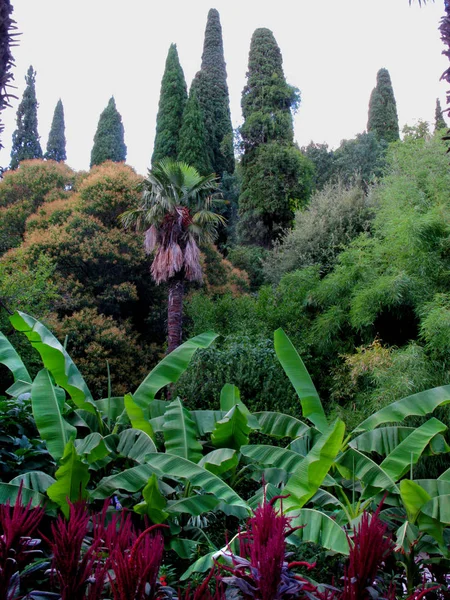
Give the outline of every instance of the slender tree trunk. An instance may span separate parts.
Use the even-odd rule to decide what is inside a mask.
[[[167,355],[181,344],[182,336],[182,316],[184,287],[184,277],[175,277],[169,280],[168,311],[168,346]]]

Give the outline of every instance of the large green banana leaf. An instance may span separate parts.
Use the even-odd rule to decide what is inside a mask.
[[[248,444],[251,428],[248,424],[248,415],[244,413],[240,405],[234,405],[221,420],[217,422],[211,436],[212,444],[217,448],[231,448],[236,450],[240,449],[242,445]]]
[[[57,385],[63,388],[68,392],[76,406],[86,411],[98,415],[97,409],[91,394],[87,386],[78,369],[64,348],[47,328],[41,323],[32,317],[17,310],[10,318],[10,320],[16,330],[23,332],[40,355],[43,361],[44,367],[50,371]]]
[[[47,490],[47,496],[60,507],[67,519],[69,515],[69,506],[68,501],[73,502],[87,497],[86,487],[90,478],[87,465],[83,463],[77,453],[73,442],[69,441],[66,446],[64,454],[60,461],[60,465],[55,475],[56,481]]]
[[[31,378],[22,360],[14,348],[4,334],[0,332],[0,364],[4,364],[9,369],[13,375],[15,382],[20,380],[26,382],[31,383]]]
[[[363,452],[375,452],[382,456],[388,455],[409,435],[414,431],[414,427],[392,426],[380,427],[374,430],[364,432],[350,441],[349,446]]]
[[[291,540],[294,536],[303,541],[312,542],[330,550],[346,555],[349,555],[349,545],[345,532],[332,518],[318,510],[304,508],[295,513],[295,517],[291,521],[291,527],[304,526],[296,531],[291,536]]]
[[[0,504],[6,504],[9,500],[10,505],[14,505],[20,490],[20,484],[6,483],[0,482]],[[46,496],[37,491],[22,486],[21,497],[22,495],[22,505],[26,505],[31,499],[31,505],[34,507],[39,506],[43,506],[46,504],[47,500]]]
[[[339,456],[336,462],[336,466],[342,476],[349,480],[360,480],[370,492],[374,489],[387,491],[398,494],[399,490],[395,482],[380,466],[367,456],[357,450],[349,447],[346,451]]]
[[[19,379],[13,383],[6,391],[6,393],[15,398],[16,398],[22,394],[27,393],[31,393],[31,382],[25,381]]]
[[[184,572],[180,578],[180,581],[186,581],[191,577],[193,573],[203,573],[210,570],[214,565],[214,560],[218,553],[217,550],[215,550],[205,555],[202,556],[198,559]]]
[[[111,496],[119,490],[123,490],[129,492],[136,492],[142,489],[147,483],[149,479],[155,472],[159,476],[163,476],[162,472],[146,464],[140,464],[137,466],[120,472],[102,479],[97,487],[90,494],[91,498],[96,499],[103,499]]]
[[[124,396],[119,397],[103,398],[95,401],[96,406],[103,418],[105,418],[110,421],[114,423],[121,416],[125,409],[124,400]]]
[[[109,455],[110,451],[106,445],[104,438],[98,432],[94,432],[82,439],[75,440],[75,445],[78,455],[84,457],[88,464],[92,465],[95,462],[103,459]]]
[[[373,430],[381,424],[402,422],[407,416],[424,416],[434,411],[438,407],[450,403],[450,385],[430,389],[407,397],[397,401],[383,408],[372,415],[357,426],[353,433]]]
[[[277,438],[282,438],[287,437],[294,439],[304,435],[310,428],[310,427],[298,419],[290,415],[274,412],[263,411],[253,413],[259,423],[261,433]]]
[[[318,439],[312,449],[300,463],[298,467],[290,477],[283,493],[290,495],[284,502],[284,507],[286,511],[302,508],[315,494],[323,482],[338,454],[342,445],[345,429],[345,425],[341,420],[336,420],[333,424],[329,425]]]
[[[289,473],[293,473],[298,467],[304,457],[290,450],[270,445],[255,445],[246,445],[241,447],[241,454],[261,465],[270,465],[278,468],[283,469]]]
[[[167,500],[160,491],[158,481],[156,474],[152,474],[143,490],[142,494],[144,499],[144,501],[134,506],[134,510],[139,514],[146,515],[151,519],[153,523],[163,523],[170,514],[164,510],[167,504]]]
[[[450,525],[450,494],[435,497],[428,500],[428,502],[421,507],[421,512],[438,522],[446,525]]]
[[[425,504],[431,499],[430,495],[416,482],[411,480],[403,479],[399,485],[400,493],[403,504],[406,510],[409,522],[415,524],[417,517]]]
[[[444,424],[435,418],[432,418],[417,428],[390,453],[382,462],[380,466],[385,472],[390,477],[394,480],[400,479],[408,470],[412,464],[416,464],[424,450],[434,436],[448,429]]]
[[[39,471],[31,471],[26,473],[19,475],[12,479],[9,483],[15,485],[19,485],[22,483],[24,487],[37,492],[44,494],[50,485],[52,485],[55,481],[55,479],[49,475],[43,472]]]
[[[189,514],[193,516],[198,516],[204,513],[214,510],[220,502],[220,499],[210,494],[195,494],[193,496],[172,501],[167,502],[167,511],[174,514]]]
[[[189,412],[192,419],[195,423],[200,436],[202,437],[209,433],[213,431],[216,425],[217,421],[220,421],[225,416],[226,412],[219,410],[194,410]]]
[[[144,413],[143,409],[135,403],[131,394],[126,394],[124,398],[124,405],[129,419],[131,424],[132,428],[141,430],[154,440],[155,440],[155,434],[147,416]]]
[[[142,464],[146,462],[146,458],[149,453],[156,453],[157,451],[156,447],[152,439],[144,432],[140,430],[130,428],[123,431],[118,435],[119,441],[117,448],[117,453],[126,458],[128,458]]]
[[[234,450],[230,448],[219,448],[221,449],[214,450],[210,452],[201,459],[198,464],[214,474],[219,476],[234,468],[238,465],[239,459],[238,453]]]
[[[222,388],[220,395],[220,409],[225,412],[227,412],[232,409],[235,405],[239,405],[244,408],[244,411],[248,412],[248,411],[241,401],[240,396],[240,391],[235,385],[226,383]]]
[[[315,387],[307,370],[296,350],[282,329],[277,329],[274,334],[274,341],[275,351],[280,362],[286,374],[290,380],[298,395],[301,403],[302,411],[304,417],[309,419],[319,431],[324,432],[327,428],[327,421],[323,407]]]
[[[149,374],[140,385],[133,395],[134,402],[143,409],[148,409],[148,405],[154,400],[157,393],[164,387],[169,384],[177,382],[179,378],[188,366],[190,361],[197,349],[204,349],[210,346],[217,337],[217,333],[207,332],[189,340],[177,348],[165,357]]]
[[[32,385],[31,395],[33,415],[38,429],[41,436],[45,441],[48,449],[53,458],[57,461],[63,456],[65,448],[69,440],[76,437],[77,430],[64,419],[63,414],[65,399],[65,393],[63,389],[54,387],[48,369],[42,369],[37,375]]]
[[[434,497],[442,495],[446,495],[450,494],[450,481],[443,480],[437,479],[416,479],[415,483],[421,486],[430,496],[430,497]]]
[[[197,430],[194,422],[190,417],[190,413],[183,405],[180,399],[177,398],[169,404],[164,416],[164,425],[163,430],[166,452],[182,457],[196,463],[202,458],[202,446],[197,439]]]

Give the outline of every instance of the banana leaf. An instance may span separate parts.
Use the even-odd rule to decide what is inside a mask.
[[[403,504],[406,510],[409,522],[413,524],[416,522],[417,517],[425,504],[431,499],[430,495],[415,481],[404,479],[399,484],[400,493]]]
[[[310,427],[298,419],[292,416],[286,414],[275,412],[262,411],[253,413],[257,420],[260,426],[260,432],[267,435],[277,438],[281,438],[288,437],[292,439],[300,437],[310,430]]]
[[[21,482],[24,487],[37,492],[44,494],[50,485],[52,485],[55,481],[55,479],[49,475],[43,472],[39,471],[32,471],[17,476],[9,482],[12,485],[20,485]]]
[[[303,416],[309,419],[319,431],[324,432],[327,428],[327,421],[323,407],[315,387],[307,370],[296,350],[282,329],[277,329],[274,334],[274,339],[275,351],[280,362],[285,372],[295,389],[300,400]]]
[[[187,560],[191,560],[196,553],[196,551],[199,545],[198,541],[182,538],[172,538],[169,544],[170,548],[176,552],[180,558]]]
[[[198,464],[199,466],[203,467],[212,473],[218,476],[236,467],[239,461],[239,456],[235,450],[228,448],[221,448],[210,452],[201,459]]]
[[[345,532],[332,518],[318,510],[314,509],[303,508],[296,513],[290,524],[293,527],[304,526],[293,533],[288,540],[295,537],[304,542],[311,542],[328,549],[345,555],[349,555],[349,545]]]
[[[97,409],[91,394],[85,382],[76,366],[64,348],[47,328],[34,318],[17,310],[9,319],[16,330],[23,332],[40,355],[45,368],[49,370],[57,384],[67,391],[77,407],[93,414],[98,415]]]
[[[31,383],[31,378],[23,362],[13,346],[11,344],[4,334],[0,332],[0,364],[4,364],[12,373],[15,382],[20,380],[26,382]]]
[[[443,423],[433,417],[416,429],[391,452],[382,462],[380,466],[385,472],[390,477],[394,480],[400,479],[408,470],[412,464],[416,464],[424,450],[435,435],[441,433],[447,429]]]
[[[197,439],[197,430],[194,422],[190,417],[190,413],[183,405],[180,399],[178,398],[171,402],[168,406],[164,416],[164,424],[163,431],[165,442],[165,448],[167,453],[176,455],[196,463],[202,458],[202,446]]]
[[[177,348],[165,357],[149,374],[140,385],[133,395],[134,402],[144,410],[148,409],[150,403],[154,400],[157,393],[164,387],[172,383],[176,383],[179,378],[188,367],[189,363],[197,349],[204,349],[209,347],[217,337],[217,333],[207,332],[189,340]]]
[[[349,480],[360,480],[366,487],[366,492],[362,495],[365,497],[372,494],[373,490],[386,490],[393,493],[398,494],[399,490],[394,480],[376,463],[371,459],[357,450],[349,447],[346,451],[339,456],[336,462],[336,466],[342,476]]]
[[[31,399],[33,415],[38,429],[41,436],[45,441],[48,449],[53,458],[57,461],[63,456],[65,448],[69,440],[74,439],[77,433],[76,428],[71,425],[64,419],[63,414],[65,399],[65,393],[63,389],[54,387],[48,369],[42,369],[37,375],[32,385]]]
[[[239,405],[234,405],[219,422],[218,420],[211,436],[212,444],[217,448],[230,448],[238,450],[244,445],[248,444],[251,428],[248,424],[248,417]]]
[[[388,426],[386,427],[380,427],[377,429],[365,432],[356,437],[349,442],[349,446],[363,452],[371,453],[375,452],[383,456],[387,456],[403,441],[416,429],[412,427],[394,426]]]
[[[69,515],[69,506],[68,501],[73,502],[87,497],[88,495],[86,488],[90,478],[87,465],[83,463],[77,453],[73,442],[69,441],[66,446],[60,465],[55,475],[56,480],[47,490],[47,496],[60,507],[67,519]]]
[[[94,432],[82,439],[75,440],[75,445],[78,455],[84,457],[87,463],[91,465],[97,461],[101,460],[108,456],[110,452],[106,445],[103,437],[98,432]]]
[[[222,388],[220,395],[220,409],[225,412],[227,412],[232,409],[235,405],[239,405],[244,412],[249,412],[245,405],[241,402],[239,389],[234,385],[226,383]]]
[[[155,440],[155,434],[151,425],[143,410],[135,403],[131,394],[126,394],[124,398],[124,403],[125,409],[131,424],[132,428],[140,430],[144,432],[153,440]]]
[[[95,401],[95,404],[102,417],[114,423],[121,416],[125,409],[124,400],[123,395],[118,397],[105,398]]]
[[[117,453],[126,458],[131,459],[139,463],[145,463],[148,454],[157,452],[156,446],[151,438],[145,432],[135,429],[130,429],[123,430],[119,435],[119,442],[117,448]]]
[[[428,500],[428,502],[421,507],[421,512],[426,515],[430,517],[434,520],[442,524],[449,525],[450,523],[450,494],[435,497]]]
[[[270,483],[266,483],[260,487],[258,491],[250,498],[249,497],[248,503],[251,509],[254,510],[261,504],[265,501],[269,502],[276,496],[280,494],[280,489]]]
[[[442,495],[446,495],[450,494],[450,481],[443,480],[437,479],[415,479],[415,483],[419,485],[428,493],[431,498]]]
[[[296,509],[303,508],[307,501],[311,499],[320,487],[334,462],[341,448],[345,431],[345,425],[341,420],[336,420],[333,424],[329,425],[322,435],[320,436],[311,450],[301,462],[288,481],[288,482],[282,493],[290,496],[282,503],[286,512]]]
[[[407,397],[397,401],[381,409],[362,422],[352,433],[356,433],[373,430],[381,424],[402,422],[407,416],[424,416],[432,412],[438,407],[450,403],[450,385],[430,389]]]
[[[195,423],[200,436],[202,437],[209,433],[213,431],[216,425],[217,421],[220,421],[225,416],[226,412],[218,410],[194,410],[189,412],[192,419]]]
[[[170,514],[164,510],[167,504],[167,500],[162,494],[159,488],[158,480],[155,474],[152,474],[142,492],[144,501],[134,506],[134,511],[142,515],[147,515],[154,524],[163,523]]]
[[[217,554],[217,549],[202,556],[191,565],[180,577],[180,581],[186,581],[191,577],[193,573],[203,573],[210,570],[214,565],[214,558]]]
[[[13,383],[10,387],[6,389],[6,393],[11,396],[16,398],[23,394],[27,393],[31,394],[31,390],[32,382],[24,381],[19,379]]]
[[[195,494],[195,495],[177,500],[167,502],[167,512],[174,514],[189,514],[193,516],[197,516],[213,510],[218,506],[220,499],[210,494]]]
[[[284,470],[289,473],[293,473],[298,467],[303,458],[300,455],[293,451],[278,447],[269,445],[255,445],[246,445],[241,447],[241,454],[255,462],[262,465],[270,465]]]
[[[20,484],[6,483],[0,482],[0,504],[6,504],[9,500],[11,507],[15,504],[20,488]],[[22,486],[22,505],[26,505],[31,500],[31,507],[41,506],[45,506],[47,502],[46,496],[37,491]]]
[[[137,466],[120,472],[102,479],[99,484],[90,494],[91,498],[96,499],[104,499],[115,494],[118,490],[123,490],[127,492],[136,492],[142,489],[147,483],[149,479],[155,472],[159,476],[164,474],[160,471],[155,469],[146,464],[140,464]]]

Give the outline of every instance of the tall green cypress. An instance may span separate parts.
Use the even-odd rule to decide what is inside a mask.
[[[16,169],[22,160],[38,158],[42,158],[42,151],[39,139],[37,113],[38,103],[36,98],[35,83],[36,73],[30,65],[25,80],[27,85],[24,92],[22,100],[19,105],[17,113],[17,129],[14,131],[12,139],[11,164],[11,169]]]
[[[210,9],[207,20],[202,57],[201,69],[195,76],[192,86],[196,93],[203,114],[208,152],[212,170],[221,177],[224,172],[233,173],[234,167],[233,133],[230,110],[226,66],[224,55],[222,32],[219,13],[216,9]]]
[[[63,105],[61,99],[59,99],[55,108],[54,114],[48,140],[45,158],[50,160],[54,160],[58,162],[62,162],[66,160],[66,149],[65,126]]]
[[[299,91],[286,83],[283,71],[281,53],[272,32],[267,29],[257,29],[252,36],[246,85],[242,97],[242,108],[245,121],[240,130],[243,150],[242,163],[242,192],[239,198],[239,212],[238,237],[242,243],[269,247],[292,221],[294,209],[303,204],[310,194],[313,177],[313,164],[294,146],[292,111],[296,109],[300,100]]]
[[[96,133],[94,137],[94,143],[91,154],[90,166],[98,165],[108,160],[115,162],[123,162],[126,158],[127,148],[124,141],[124,129],[121,116],[116,107],[114,97],[111,97],[107,106],[100,116]]]
[[[182,124],[183,114],[187,99],[187,88],[183,70],[180,64],[177,49],[175,44],[171,44],[168,53],[166,61],[164,74],[162,79],[158,113],[157,115],[156,132],[152,160],[152,165],[166,157],[176,159],[178,155],[178,148],[180,131]]]
[[[205,130],[202,113],[195,90],[191,88],[190,94],[184,112],[182,126],[180,131],[178,160],[186,163],[196,168],[201,175],[206,175],[210,174],[212,170],[207,149]]]
[[[6,107],[10,107],[10,96],[7,88],[12,87],[10,83],[14,78],[11,69],[15,63],[11,52],[11,48],[14,44],[15,38],[18,34],[15,30],[15,22],[11,16],[13,9],[10,0],[0,0],[0,93],[0,114]],[[4,124],[0,121],[0,135],[3,136]],[[3,148],[2,140],[0,140],[0,149]]]
[[[377,83],[371,94],[369,105],[367,131],[375,133],[379,139],[383,139],[388,143],[399,140],[399,129],[396,103],[389,73],[387,69],[381,68],[377,74]]]
[[[435,132],[439,130],[443,129],[447,127],[446,123],[443,117],[443,113],[440,102],[439,98],[436,99],[435,118],[435,123],[434,130]]]

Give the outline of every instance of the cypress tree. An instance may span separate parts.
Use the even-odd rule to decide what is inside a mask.
[[[115,162],[123,162],[126,158],[127,148],[124,142],[124,129],[121,116],[116,107],[114,97],[111,97],[105,110],[101,113],[96,133],[94,137],[94,144],[92,149],[90,166],[98,165],[108,160]]]
[[[389,73],[387,69],[381,68],[377,74],[377,83],[371,94],[369,105],[367,131],[375,133],[379,139],[383,139],[388,143],[399,140],[399,131],[398,118],[395,98]]]
[[[25,78],[26,86],[22,100],[19,105],[17,113],[17,129],[14,131],[12,139],[11,164],[11,169],[16,169],[21,161],[27,159],[42,158],[42,151],[39,139],[37,113],[38,103],[36,98],[35,83],[36,72],[34,71],[31,65]]]
[[[243,151],[242,164],[243,179],[242,190],[239,200],[239,214],[238,235],[242,243],[270,246],[285,227],[289,226],[293,218],[293,209],[302,204],[310,193],[313,175],[313,167],[310,161],[300,153],[293,143],[293,130],[292,111],[296,109],[300,100],[299,91],[286,83],[283,70],[281,53],[272,32],[267,29],[257,29],[253,35],[250,48],[247,81],[242,97],[242,108],[245,121],[240,131]]]
[[[233,133],[230,110],[226,66],[224,55],[222,32],[219,13],[215,8],[209,10],[205,32],[201,69],[195,76],[192,86],[195,90],[203,115],[205,127],[207,147],[212,170],[221,177],[224,172],[233,173],[234,167]]]
[[[9,94],[8,88],[11,87],[10,83],[14,78],[11,69],[14,63],[14,60],[11,52],[11,48],[14,44],[17,35],[15,22],[11,17],[13,9],[9,0],[0,0],[0,92],[0,112],[10,106],[10,97],[16,97]],[[0,121],[0,135],[2,135],[4,130],[4,125]],[[0,139],[0,149],[4,147]]]
[[[202,111],[199,104],[195,90],[191,88],[190,94],[183,114],[183,119],[179,141],[179,149],[178,160],[186,163],[196,168],[201,175],[207,175],[211,173],[212,169],[208,155]]]
[[[156,133],[152,158],[152,165],[167,157],[176,159],[178,155],[178,148],[180,131],[182,124],[183,114],[187,99],[187,88],[183,70],[180,64],[176,45],[171,43],[166,60],[164,74],[162,79],[158,113],[156,125]]]
[[[62,162],[66,160],[66,149],[65,126],[63,105],[60,98],[55,108],[53,119],[49,135],[45,157],[47,159],[54,160],[58,162]]]
[[[435,132],[439,130],[443,129],[447,127],[446,123],[443,117],[443,112],[440,103],[439,98],[436,99],[435,118],[435,123],[434,130]]]

